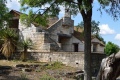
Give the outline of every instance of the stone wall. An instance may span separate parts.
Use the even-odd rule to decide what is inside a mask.
[[[62,63],[67,65],[68,66],[77,67],[81,69],[83,69],[84,65],[83,67],[84,63],[83,59],[84,61],[84,56],[83,52],[78,52],[80,53],[74,52],[49,52],[51,53],[47,52],[41,52],[37,53],[33,52],[29,54],[32,54],[30,55],[30,59],[31,59],[43,62],[52,62],[57,61],[62,62]]]
[[[106,57],[106,55],[105,54],[97,53],[92,53],[91,68],[92,66],[92,74],[93,76],[97,76],[101,63],[102,59]]]
[[[68,38],[68,42],[67,40],[65,44],[67,45],[65,46],[64,47],[64,51],[74,52],[75,51],[74,48],[75,50],[74,46],[75,48],[74,43],[76,43],[78,44],[78,52],[83,52],[84,50],[84,43],[83,43],[78,39],[76,37],[72,36],[69,40]]]
[[[62,62],[62,63],[67,65],[68,66],[76,67],[77,68],[83,70],[84,68],[84,53],[82,52],[39,52],[35,53],[37,52],[32,52],[31,54],[30,52],[29,58],[35,60],[43,62],[52,62],[57,61]],[[92,73],[96,74],[97,73],[100,66],[100,64],[102,60],[105,56],[105,54],[93,53],[92,54],[92,62],[91,67],[92,65],[92,71],[93,69]]]
[[[78,68],[80,70],[84,70],[84,53],[82,52],[29,52],[29,56],[28,59],[33,60],[39,61],[42,62],[56,62],[54,61],[63,62],[61,63],[66,64],[66,66],[69,66]],[[95,76],[96,76],[99,70],[102,59],[105,58],[105,54],[93,53],[92,54],[91,67],[92,71],[92,75]],[[20,54],[16,54],[16,57],[14,58],[20,58]]]

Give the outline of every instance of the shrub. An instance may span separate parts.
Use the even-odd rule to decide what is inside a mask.
[[[63,66],[62,62],[53,62],[55,63],[51,64],[52,67],[56,69],[59,68],[61,68]]]
[[[55,62],[51,64],[47,64],[41,67],[42,70],[49,69],[55,69],[62,68],[63,64],[60,62]]]
[[[29,80],[27,77],[27,75],[22,73],[20,77],[21,78],[17,80]]]

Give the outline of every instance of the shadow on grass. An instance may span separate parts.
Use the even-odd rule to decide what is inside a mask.
[[[29,80],[27,77],[23,76],[16,76],[4,75],[0,75],[0,80]]]

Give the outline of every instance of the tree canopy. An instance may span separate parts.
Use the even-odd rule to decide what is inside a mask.
[[[99,10],[101,11],[102,9],[105,10],[106,14],[107,13],[112,17],[113,17],[114,20],[118,20],[120,16],[120,0],[98,0],[99,4],[100,2],[100,6]]]
[[[101,41],[105,44],[106,44],[106,41],[101,37],[102,36],[98,34],[94,35]]]
[[[48,16],[57,16],[61,10],[60,9],[60,5],[64,6],[65,7],[69,8],[71,14],[76,15],[78,12],[78,8],[77,3],[75,4],[72,2],[68,0],[69,1],[59,0],[20,0],[21,5],[22,7],[21,6],[21,11],[24,11],[29,10],[29,11],[28,15],[24,15],[24,13],[21,17],[21,21],[25,24],[29,26],[31,22],[34,22],[40,25],[45,26],[47,25],[47,20],[46,20]]]
[[[111,42],[108,42],[105,47],[105,54],[109,56],[110,55],[113,53],[115,53],[115,54],[120,50],[119,46]]]
[[[98,27],[100,22],[99,21],[97,22],[94,20],[92,20],[91,23],[91,32],[92,36],[94,34],[96,34],[94,35],[99,34],[100,30],[99,27]],[[83,28],[84,30],[84,22],[83,21],[77,24],[79,25],[75,26],[78,28]]]
[[[9,12],[8,7],[7,9],[5,2],[6,4],[6,0],[0,0],[0,28],[1,28],[7,25],[7,23],[9,20],[10,15]]]
[[[92,20],[91,25],[91,32],[92,36],[95,36],[97,38],[105,44],[106,43],[99,33],[100,32],[100,28],[98,27],[100,22],[99,21],[97,22],[94,20]],[[75,26],[78,28],[84,29],[84,22],[83,21],[77,24],[79,25]],[[83,32],[84,34],[84,31]]]

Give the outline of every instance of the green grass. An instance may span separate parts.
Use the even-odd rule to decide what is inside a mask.
[[[58,80],[52,77],[47,75],[43,75],[40,79],[41,80]]]
[[[21,73],[20,79],[17,80],[29,80],[27,77],[27,75],[23,73]]]
[[[46,64],[40,67],[42,70],[51,69],[59,69],[63,67],[65,65],[60,62],[53,62],[55,63]]]

